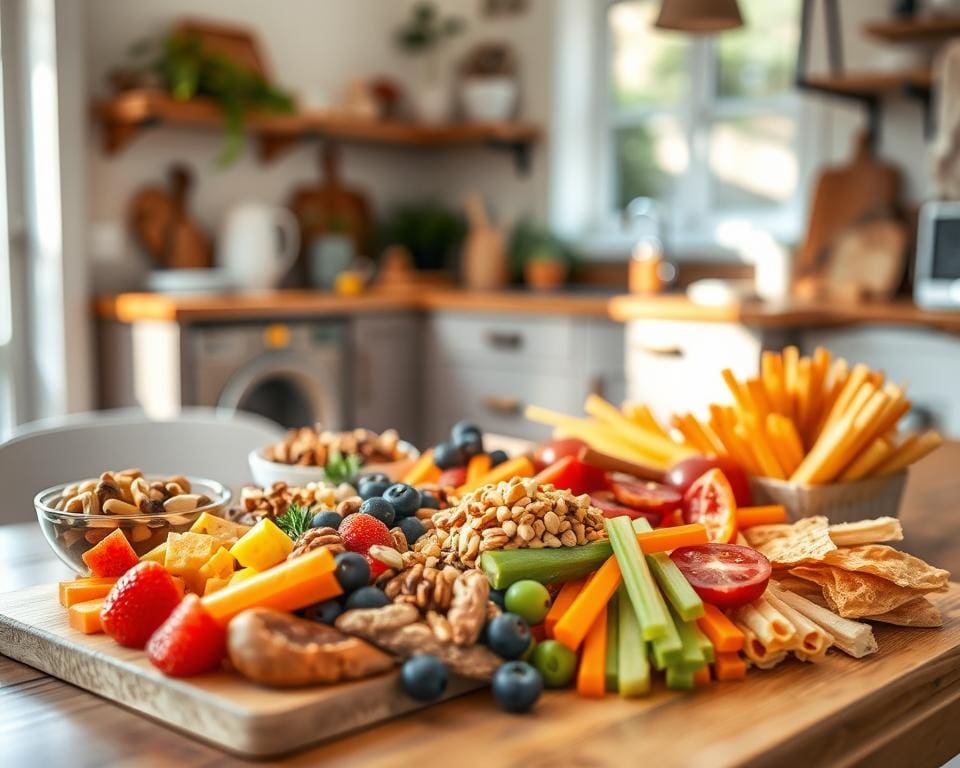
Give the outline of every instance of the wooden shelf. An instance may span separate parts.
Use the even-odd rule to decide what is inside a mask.
[[[960,16],[956,17],[927,17],[903,19],[885,19],[868,22],[864,25],[864,31],[872,36],[892,43],[934,41],[960,35]]]
[[[927,92],[931,89],[933,82],[932,72],[924,69],[917,69],[892,72],[849,72],[838,76],[826,75],[807,75],[801,87],[833,94],[858,98],[873,98],[905,91]]]
[[[488,145],[513,151],[519,169],[524,169],[529,160],[530,147],[542,137],[539,128],[526,122],[422,124],[412,122],[367,120],[323,111],[305,111],[293,114],[251,113],[245,117],[246,130],[258,139],[260,160],[269,161],[294,144],[304,139],[319,137],[345,141],[427,148],[473,145]],[[223,127],[224,121],[218,105],[203,98],[180,103],[165,92],[154,90],[136,90],[122,93],[96,106],[96,113],[104,128],[104,148],[110,154],[117,153],[145,129],[160,125],[214,129]]]

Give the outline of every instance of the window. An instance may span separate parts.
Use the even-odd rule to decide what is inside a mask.
[[[659,30],[654,27],[660,0],[623,0],[606,4],[603,56],[609,84],[598,138],[600,207],[595,216],[601,230],[622,232],[630,210],[650,210],[650,204],[630,206],[638,198],[654,198],[668,249],[681,250],[714,246],[724,223],[744,220],[785,240],[797,239],[801,230],[804,153],[800,140],[801,101],[793,86],[800,17],[800,0],[739,0],[746,26],[720,35],[704,37]]]

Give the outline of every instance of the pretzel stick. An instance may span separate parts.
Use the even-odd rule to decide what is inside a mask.
[[[882,464],[876,471],[877,476],[884,476],[896,473],[922,458],[942,444],[943,439],[936,431],[928,431],[919,435],[913,436],[902,444],[887,461]]]
[[[839,478],[844,482],[853,482],[869,476],[885,461],[891,456],[894,450],[893,443],[882,437],[873,440],[844,471]]]

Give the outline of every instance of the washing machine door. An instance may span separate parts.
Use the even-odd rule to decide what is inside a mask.
[[[327,370],[305,364],[295,356],[285,353],[267,353],[258,357],[234,373],[224,387],[218,403],[220,407],[256,413],[270,419],[287,428],[292,428],[320,424],[329,429],[342,429],[342,382],[339,366]]]

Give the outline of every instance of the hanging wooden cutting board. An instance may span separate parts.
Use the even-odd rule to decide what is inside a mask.
[[[900,172],[893,165],[879,161],[872,156],[869,140],[865,131],[856,138],[853,161],[844,165],[826,167],[821,171],[814,187],[806,235],[797,255],[796,274],[807,274],[822,266],[824,259],[841,234],[869,214],[889,214],[896,208],[900,189]]]

